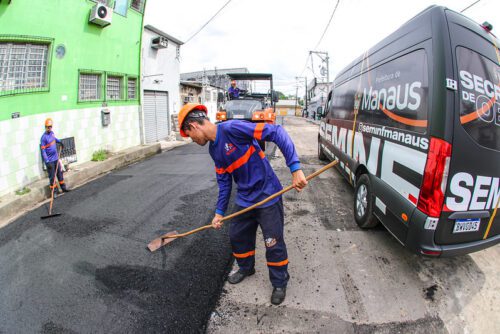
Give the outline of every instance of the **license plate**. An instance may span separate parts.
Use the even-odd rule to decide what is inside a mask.
[[[245,118],[244,115],[234,115],[233,118],[236,119],[244,119]]]
[[[480,223],[480,219],[465,219],[461,220],[456,220],[455,223],[453,233],[473,232],[479,230]]]

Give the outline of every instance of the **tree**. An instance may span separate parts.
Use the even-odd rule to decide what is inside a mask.
[[[286,98],[286,97],[283,93],[279,91],[275,91],[275,92],[278,96],[279,100],[287,99]]]

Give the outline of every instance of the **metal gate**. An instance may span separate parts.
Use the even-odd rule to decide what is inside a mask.
[[[145,91],[144,94],[143,109],[144,115],[145,137],[145,143],[153,143],[166,138],[170,133],[170,119],[168,109],[168,92],[152,91]]]

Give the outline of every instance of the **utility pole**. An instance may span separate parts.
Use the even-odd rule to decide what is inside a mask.
[[[303,79],[304,81],[305,90],[304,99],[304,109],[308,110],[307,109],[308,104],[307,99],[307,77],[296,77],[295,76],[296,80]],[[298,89],[298,83],[297,85],[297,91]],[[298,94],[297,92],[296,96]]]
[[[329,57],[328,52],[318,51],[309,51],[310,56],[311,55],[314,54],[320,58],[323,63],[326,63],[326,82],[329,83]],[[313,74],[315,74],[314,71],[314,67],[313,70]],[[312,63],[312,59],[311,57],[311,61]]]

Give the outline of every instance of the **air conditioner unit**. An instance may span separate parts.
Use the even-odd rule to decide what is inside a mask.
[[[160,36],[160,37],[153,38],[151,42],[151,47],[157,49],[167,48],[168,44],[168,40],[164,37]]]
[[[111,24],[112,20],[113,9],[101,3],[97,3],[91,10],[89,21],[93,23],[101,26],[104,27]]]
[[[185,96],[184,98],[184,102],[187,103],[193,102],[194,101],[194,97],[192,96]]]

